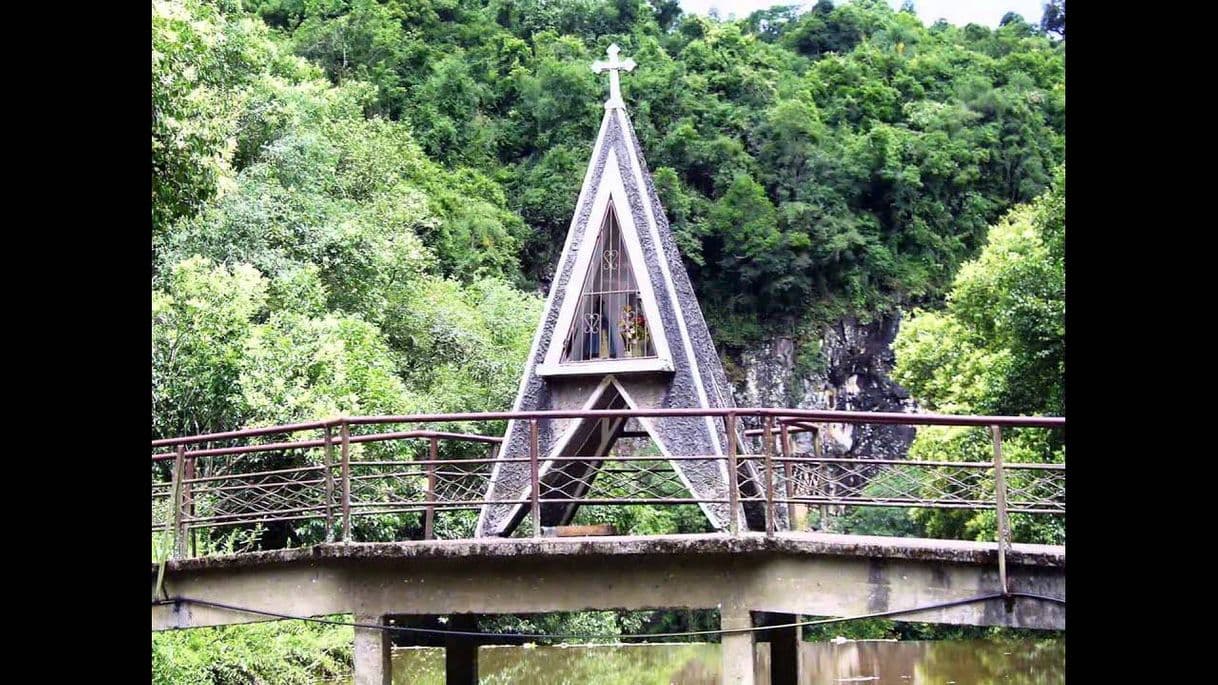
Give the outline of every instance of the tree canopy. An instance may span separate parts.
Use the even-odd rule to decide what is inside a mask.
[[[1064,170],[1059,168],[1052,188],[1033,202],[1016,207],[992,227],[980,256],[961,267],[942,311],[919,311],[901,327],[894,344],[897,363],[893,376],[929,410],[962,414],[1064,416],[1065,308],[1064,238],[1065,228]],[[993,447],[987,431],[941,427],[921,428],[910,450],[910,457],[931,460],[990,461]],[[1024,429],[1004,431],[1003,458],[1009,461],[1064,461],[1064,437],[1060,430]],[[924,510],[915,514],[932,536],[993,539],[993,512],[978,514]],[[1012,516],[1013,535],[1021,541],[1063,544],[1064,521],[1016,514]],[[1028,479],[1028,474],[1011,472],[1011,479]]]
[[[157,217],[175,218],[211,195],[225,161],[238,165],[274,136],[287,112],[263,119],[262,136],[236,136],[237,150],[226,157],[224,126],[240,126],[239,98],[203,96],[242,88],[257,69],[282,70],[287,56],[303,57],[339,90],[358,90],[355,114],[401,124],[424,159],[414,178],[433,179],[431,206],[441,219],[435,233],[420,235],[438,255],[440,272],[465,280],[491,271],[526,284],[545,284],[557,258],[597,123],[605,85],[587,67],[614,41],[640,65],[623,79],[623,92],[654,173],[665,176],[664,201],[699,295],[726,303],[709,317],[716,330],[742,317],[761,328],[780,328],[849,311],[863,315],[906,302],[929,303],[942,295],[959,263],[977,253],[987,225],[1016,203],[1029,201],[1045,189],[1064,149],[1064,51],[1050,31],[1013,18],[998,28],[929,26],[879,0],[818,4],[806,13],[782,6],[731,22],[683,14],[676,3],[508,0],[485,3],[468,0],[254,0],[225,24],[229,45],[256,43],[255,15],[272,28],[278,50],[244,47],[201,61],[190,92],[179,85],[182,59],[162,61],[170,84],[199,96],[165,106],[168,118],[187,107],[209,112],[210,128],[180,132],[190,143],[163,166],[191,171]],[[744,189],[743,174],[759,187],[773,210],[742,226],[727,227]],[[223,78],[210,76],[213,62],[232,65]],[[200,42],[179,39],[181,51],[198,54]],[[470,245],[490,254],[469,255]]]

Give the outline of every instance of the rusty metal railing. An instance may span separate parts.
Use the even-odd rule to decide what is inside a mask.
[[[152,441],[152,532],[171,558],[339,541],[431,539],[472,535],[475,512],[488,503],[527,506],[522,531],[540,536],[542,507],[603,507],[727,505],[731,515],[724,532],[737,536],[750,527],[774,537],[786,521],[799,528],[807,512],[818,511],[822,523],[833,514],[865,507],[995,511],[1001,577],[1005,588],[1005,557],[1012,541],[1011,516],[1065,517],[1065,464],[1044,453],[1037,462],[1003,460],[1003,430],[1064,429],[1063,417],[996,417],[756,408],[729,409],[589,410],[354,417]],[[595,458],[597,469],[588,469],[589,456],[538,454],[538,435],[544,422],[570,418],[599,419],[678,416],[721,418],[725,435],[737,434],[722,455],[662,456],[655,452],[617,453]],[[827,428],[862,425],[944,426],[989,432],[992,451],[989,460],[870,459],[825,448]],[[671,463],[680,460],[720,461],[729,475],[727,492],[718,497],[694,496]],[[485,500],[494,462],[529,464],[529,490],[518,499]],[[470,424],[491,430],[490,421],[526,421],[531,439],[528,456],[498,457],[502,438],[467,431]],[[741,520],[745,508],[761,513],[762,525]],[[461,429],[437,430],[437,424]]]

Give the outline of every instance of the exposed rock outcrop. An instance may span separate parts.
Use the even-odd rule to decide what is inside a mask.
[[[891,346],[899,327],[900,314],[891,314],[869,323],[861,323],[854,319],[844,319],[824,329],[819,337],[819,349],[801,349],[795,340],[785,337],[774,338],[742,353],[739,363],[744,378],[734,386],[736,405],[893,412],[913,412],[917,409],[907,391],[889,378],[895,359]],[[840,455],[868,459],[903,459],[915,434],[914,427],[834,424],[826,427],[824,445],[827,457]],[[811,435],[799,434],[792,438],[797,451],[812,451]]]

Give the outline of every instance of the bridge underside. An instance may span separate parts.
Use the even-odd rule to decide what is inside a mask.
[[[309,548],[169,562],[165,575],[165,594],[299,616],[351,613],[359,615],[499,613],[535,613],[583,610],[681,608],[719,609],[724,615],[752,611],[823,616],[844,616],[914,607],[1001,592],[995,544],[989,543],[797,533],[787,533],[768,539],[759,533],[735,539],[719,534],[639,537],[464,540],[396,543],[325,544]],[[1019,598],[1008,611],[1001,599],[901,616],[901,620],[1046,629],[1065,629],[1063,605]],[[1010,590],[1065,598],[1064,547],[1016,544],[1006,560]],[[153,606],[153,630],[209,626],[267,620],[263,617],[196,605]]]

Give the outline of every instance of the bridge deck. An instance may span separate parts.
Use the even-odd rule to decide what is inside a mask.
[[[174,560],[168,562],[168,571],[194,571],[208,569],[232,569],[325,560],[369,559],[483,559],[564,556],[600,556],[726,554],[737,555],[773,554],[830,556],[990,565],[997,565],[997,543],[989,542],[850,535],[804,532],[782,532],[768,539],[763,533],[748,533],[733,537],[723,534],[542,538],[493,538],[375,543],[322,544],[301,548]],[[1013,565],[1065,568],[1065,546],[1013,544],[1006,560]]]
[[[747,616],[749,611],[826,616],[844,616],[919,608],[1001,592],[995,543],[787,532],[768,538],[759,533],[734,537],[724,534],[522,539],[488,539],[386,543],[323,544],[305,548],[171,561],[165,571],[166,596],[215,602],[296,616],[352,613],[365,616],[518,613],[615,609],[708,608]],[[906,614],[905,620],[1036,628],[1064,628],[1064,606],[1026,597],[1005,608],[1001,599]],[[1065,558],[1064,547],[1017,544],[1007,556],[1007,575],[1011,591],[1065,599]],[[153,630],[259,621],[267,617],[186,602],[153,607]]]

